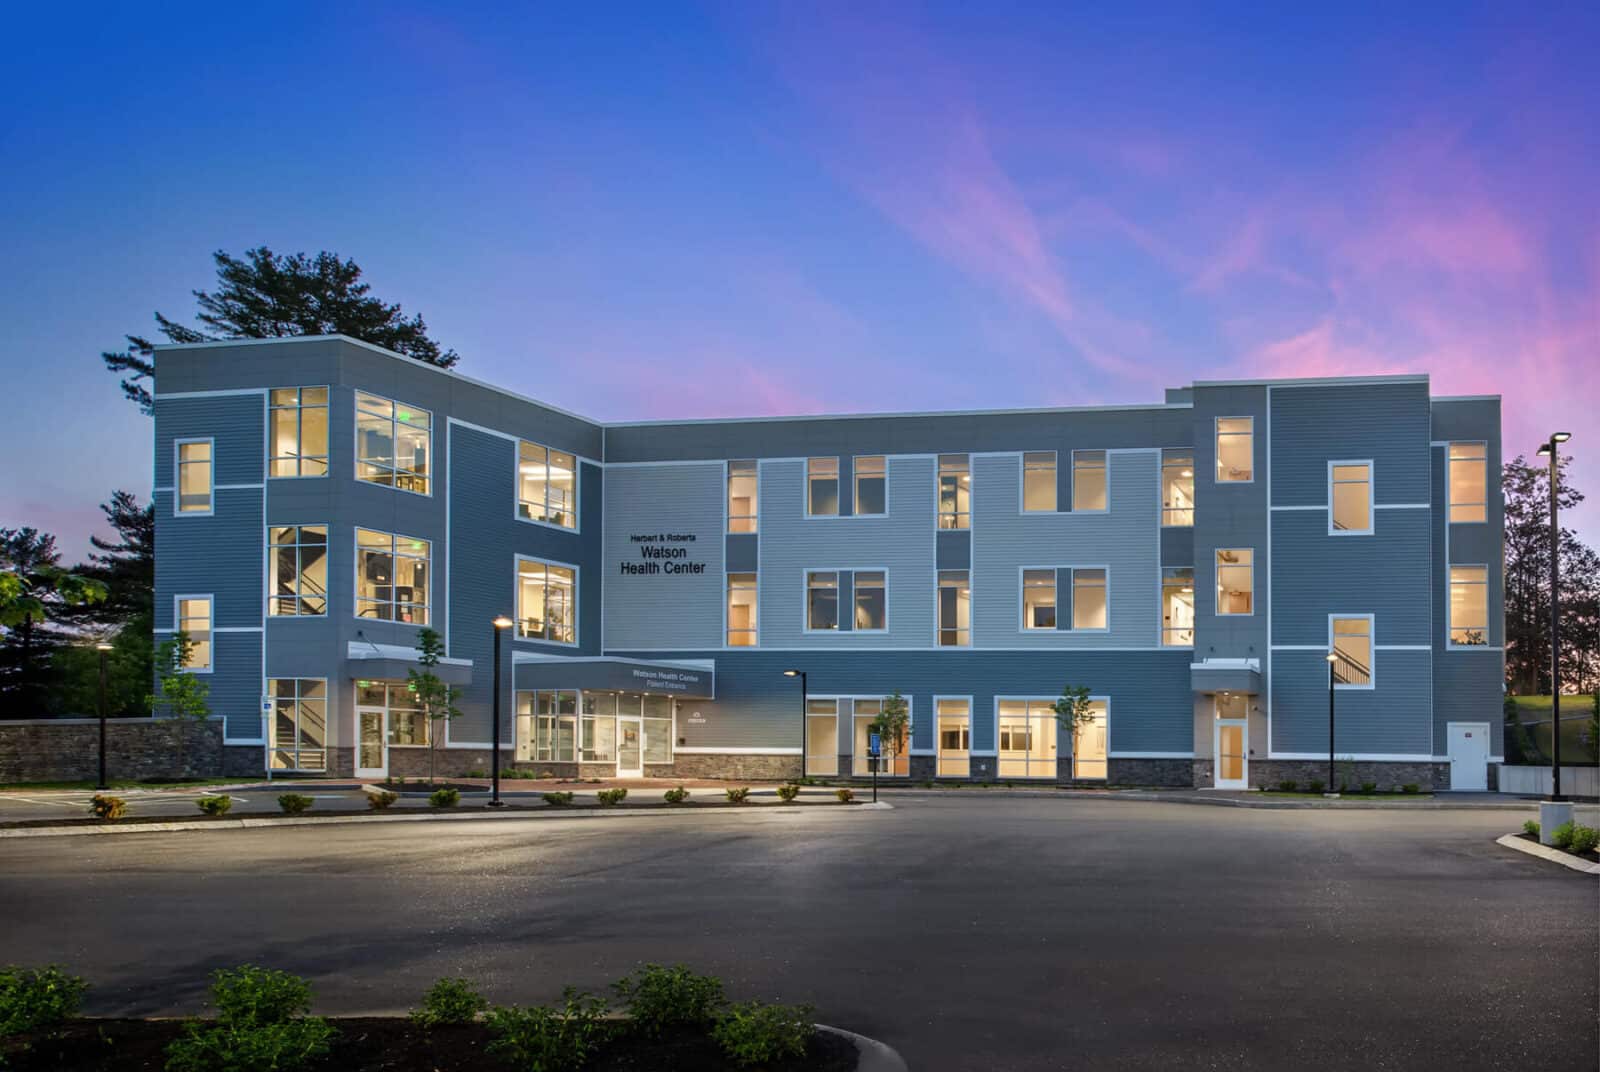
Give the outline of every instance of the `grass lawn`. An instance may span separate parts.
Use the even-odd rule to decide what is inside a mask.
[[[1564,695],[1562,699],[1561,741],[1563,762],[1592,763],[1597,759],[1592,744],[1587,740],[1588,726],[1593,700],[1591,695]],[[1551,695],[1515,696],[1519,715],[1530,734],[1544,762],[1549,763],[1551,743],[1550,719],[1552,704]],[[1528,725],[1529,721],[1545,719],[1545,725]]]
[[[207,786],[240,784],[253,782],[250,778],[233,777],[200,779],[184,781],[143,781],[119,779],[110,779],[108,785],[114,789],[203,788]],[[93,790],[97,784],[91,779],[78,781],[0,783],[0,791],[77,790]]]

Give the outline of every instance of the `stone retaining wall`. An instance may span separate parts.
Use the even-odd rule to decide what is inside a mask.
[[[222,719],[215,718],[202,722],[174,719],[116,718],[107,720],[107,776],[115,780],[202,778],[223,777],[229,764],[224,752]],[[99,719],[38,719],[0,722],[0,783],[94,780],[98,775]],[[260,771],[260,748],[254,749],[256,771]]]

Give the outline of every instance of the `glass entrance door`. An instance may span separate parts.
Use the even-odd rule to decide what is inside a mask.
[[[617,724],[617,777],[642,777],[642,763],[643,745],[641,720],[637,717],[619,716]]]
[[[1216,788],[1243,789],[1248,787],[1248,699],[1238,694],[1219,695],[1216,699],[1216,709],[1214,744],[1215,758],[1214,784]]]
[[[373,778],[384,777],[387,773],[387,729],[386,707],[358,707],[356,711],[357,741],[355,765],[355,775],[359,778]]]

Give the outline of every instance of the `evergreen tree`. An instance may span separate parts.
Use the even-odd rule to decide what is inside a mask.
[[[99,583],[61,570],[54,536],[26,527],[0,529],[0,631],[0,717],[17,718],[41,717],[49,713],[49,689],[53,674],[52,659],[70,636],[51,622],[66,606],[103,598],[106,590]]]
[[[155,673],[153,596],[154,580],[154,505],[140,506],[133,494],[118,490],[101,508],[116,538],[91,537],[90,561],[77,567],[75,572],[105,585],[108,594],[105,601],[66,609],[61,615],[90,641],[61,650],[56,656],[56,687],[52,708],[56,713],[85,715],[99,711],[99,654],[91,643],[104,640],[112,644],[107,667],[107,707],[111,716],[134,717],[148,713],[145,700]]]

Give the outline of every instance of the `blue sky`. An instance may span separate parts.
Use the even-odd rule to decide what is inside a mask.
[[[1059,5],[652,5],[591,11],[357,5],[30,9],[16,12],[0,117],[0,311],[10,329],[0,347],[13,396],[0,522],[56,530],[69,556],[80,554],[112,488],[150,489],[149,429],[96,358],[128,332],[151,333],[153,310],[186,319],[193,288],[211,285],[213,249],[334,250],[361,262],[377,293],[425,315],[436,338],[462,353],[462,371],[604,419],[1142,401],[1191,378],[1429,371],[1436,393],[1504,393],[1508,457],[1559,425],[1575,432],[1576,478],[1596,496],[1576,516],[1591,543],[1600,524],[1600,468],[1583,419],[1600,394],[1600,64],[1600,10],[1593,5],[1380,7],[1323,14],[1255,8],[1072,8]]]

